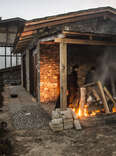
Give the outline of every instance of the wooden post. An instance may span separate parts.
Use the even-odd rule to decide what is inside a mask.
[[[24,77],[23,72],[24,72],[23,69],[23,56],[21,56],[21,84],[23,88],[24,85],[23,78],[24,80],[23,75]]]
[[[63,111],[64,110],[67,108],[67,44],[62,42],[60,44],[60,107]]]
[[[92,89],[93,94],[98,102],[99,100],[100,102],[100,98],[97,92],[93,87]]]
[[[37,64],[36,69],[37,67],[37,96],[38,94],[37,99],[39,105],[40,103],[40,43],[38,40],[37,46],[35,52],[36,54],[37,52]]]
[[[106,113],[110,113],[109,109],[106,98],[104,92],[102,85],[100,81],[98,81],[98,86],[101,93],[102,99],[104,106],[105,111]]]
[[[27,91],[30,92],[30,81],[29,68],[29,49],[26,49],[26,79],[27,87]]]

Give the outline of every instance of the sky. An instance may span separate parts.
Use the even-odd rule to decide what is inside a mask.
[[[81,10],[92,8],[100,7],[109,6],[116,8],[116,0],[0,0],[0,17],[2,17],[2,19],[12,18],[17,17],[23,18],[27,20],[33,19],[35,18],[39,18],[47,16],[55,15],[64,13],[69,12]]]

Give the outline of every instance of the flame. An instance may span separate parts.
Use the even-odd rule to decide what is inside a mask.
[[[92,111],[89,115],[88,109],[88,105],[85,104],[83,110],[81,108],[77,108],[76,110],[76,108],[72,108],[72,111],[75,112],[77,118],[85,117],[94,116],[101,111],[99,110]],[[116,112],[116,109],[115,110]]]
[[[77,114],[80,118],[82,116],[82,112],[80,108],[78,111],[78,114]]]
[[[116,108],[114,106],[112,112],[116,112]]]

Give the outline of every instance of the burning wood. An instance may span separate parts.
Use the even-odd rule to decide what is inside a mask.
[[[80,88],[80,102],[78,108],[77,107],[73,107],[73,111],[75,112],[77,118],[87,117],[94,116],[101,113],[101,114],[104,113],[108,114],[112,112],[112,105],[113,103],[115,109],[116,107],[116,103],[109,91],[108,91],[106,87],[103,88],[102,84],[99,80],[97,83],[95,82],[84,85],[84,87],[82,88]]]
[[[81,93],[80,101],[78,114],[79,116],[83,116],[84,114],[84,106],[86,102],[86,88],[80,88],[80,95]]]
[[[99,80],[97,83],[93,83],[86,85],[83,86],[85,87],[80,88],[80,100],[79,104],[75,105],[70,105],[72,109],[68,108],[67,109],[63,111],[59,109],[56,109],[56,110],[52,112],[52,120],[49,124],[51,129],[54,131],[61,131],[64,129],[70,129],[74,127],[78,130],[82,129],[82,127],[92,127],[98,125],[109,123],[116,123],[115,117],[116,115],[116,113],[111,113],[112,111],[112,105],[113,103],[115,109],[116,107],[116,103],[112,96],[106,87],[103,87],[101,82]],[[93,116],[94,116],[94,118],[90,118]]]

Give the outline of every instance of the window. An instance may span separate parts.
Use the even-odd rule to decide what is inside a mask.
[[[12,49],[12,47],[0,47],[0,69],[2,69],[14,66],[22,64],[21,63],[21,55],[20,54],[14,55],[11,53]]]

